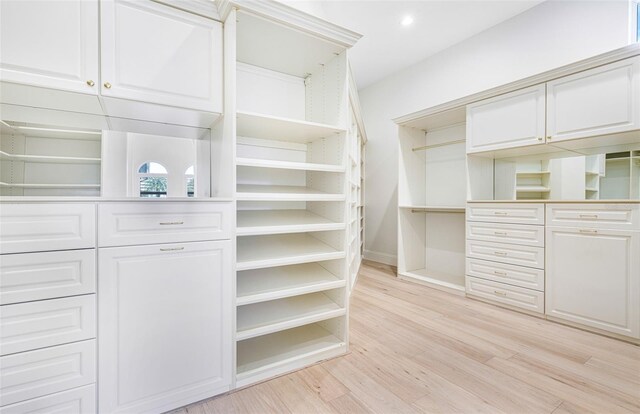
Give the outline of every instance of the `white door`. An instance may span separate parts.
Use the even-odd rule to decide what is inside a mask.
[[[547,137],[552,142],[567,140],[584,137],[617,133],[631,130],[640,129],[640,56],[557,79],[547,83]]]
[[[172,106],[188,108],[211,112],[222,112],[222,27],[221,23],[148,0],[102,0],[101,5],[101,55],[102,95]]]
[[[467,120],[466,127],[467,153],[473,153],[541,144],[545,144],[545,85],[541,84],[467,105]]]
[[[587,228],[546,227],[546,314],[554,317],[623,335],[640,338],[640,232],[634,231],[607,230]]]
[[[53,0],[31,1],[0,1],[0,78],[4,81],[91,94],[98,94],[98,23],[98,0]]]
[[[166,244],[133,247],[101,248],[99,254],[99,411],[103,413],[163,412],[227,391],[230,385],[232,356],[231,337],[232,310],[231,241],[225,241]]]

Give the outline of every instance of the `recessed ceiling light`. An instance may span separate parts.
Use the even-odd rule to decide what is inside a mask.
[[[409,15],[408,15],[404,17],[403,18],[400,23],[401,23],[402,26],[410,26],[414,21],[413,17]]]

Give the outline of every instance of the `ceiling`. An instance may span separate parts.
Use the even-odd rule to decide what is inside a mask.
[[[363,38],[354,46],[350,53],[350,59],[355,79],[360,89],[370,85],[393,73],[427,58],[455,44],[473,36],[542,2],[544,0],[472,0],[460,1],[456,0],[422,1],[386,0],[290,0],[286,3],[313,13],[332,22],[363,34]],[[413,24],[405,27],[399,24],[407,14],[413,17]]]

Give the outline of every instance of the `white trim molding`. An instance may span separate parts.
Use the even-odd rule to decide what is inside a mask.
[[[397,256],[385,253],[372,251],[370,250],[364,250],[364,259],[376,262],[393,266],[397,266]]]
[[[152,0],[154,1],[172,7],[218,21],[221,21],[216,4],[211,0]]]

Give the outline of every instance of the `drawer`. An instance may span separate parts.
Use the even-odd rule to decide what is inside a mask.
[[[544,247],[544,226],[493,223],[481,222],[475,222],[467,221],[466,226],[466,235],[467,239],[474,240],[489,241],[541,247]]]
[[[87,295],[74,297],[9,305],[2,306],[0,320],[0,354],[5,355],[87,339],[96,338],[96,304],[95,295]]]
[[[495,281],[512,285],[544,292],[545,274],[544,270],[495,262],[468,258],[466,260],[466,275],[478,278]]]
[[[5,255],[0,261],[0,305],[86,294],[95,293],[96,279],[96,258],[95,249],[46,252]]]
[[[640,204],[547,204],[547,217],[546,222],[547,226],[582,227],[627,230],[640,230]]]
[[[18,403],[5,406],[0,409],[0,414],[14,414],[35,413],[42,414],[46,413],[75,414],[88,414],[97,412],[96,401],[96,386],[93,384],[41,397]]]
[[[544,204],[526,203],[467,203],[466,216],[467,221],[474,221],[519,224],[527,224],[544,225]]]
[[[95,247],[95,204],[52,203],[32,204],[20,204],[4,203],[0,211],[0,254],[88,248]]]
[[[544,248],[529,246],[499,243],[471,240],[467,240],[466,245],[467,257],[486,260],[522,266],[526,266],[540,269],[544,269]]]
[[[2,380],[0,387],[0,400],[2,405],[9,405],[82,386],[96,383],[96,340],[90,340],[7,356],[0,357],[0,373]],[[61,410],[56,412],[67,413],[68,411]],[[3,414],[6,408],[2,407]]]
[[[474,277],[466,276],[466,294],[519,308],[529,311],[542,314],[544,313],[544,293],[529,289],[509,285],[502,283],[480,279]]]
[[[99,237],[98,245],[102,247],[150,244],[227,239],[231,238],[231,227],[233,220],[232,203],[176,202],[148,201],[146,202],[112,203],[103,203],[99,205],[98,233]]]

